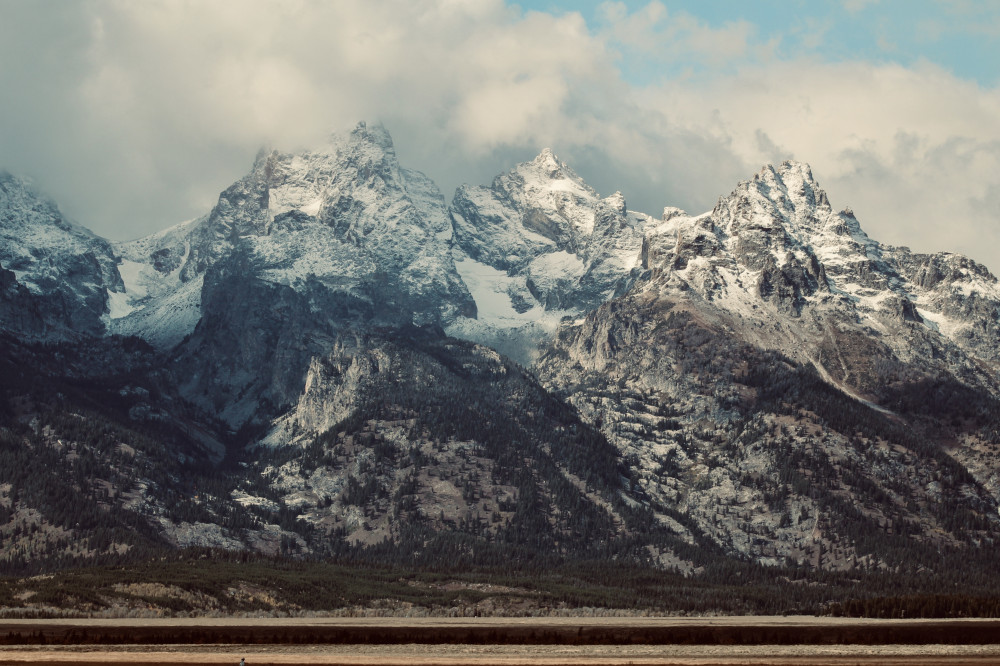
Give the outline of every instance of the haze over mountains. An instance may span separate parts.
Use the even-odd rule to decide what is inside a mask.
[[[427,177],[399,164],[387,130],[363,123],[312,151],[292,155],[266,149],[205,215],[137,241],[109,242],[64,218],[57,207],[16,175],[0,175],[0,326],[3,330],[0,492],[0,557],[12,571],[198,546],[379,562],[505,566],[604,559],[698,576],[721,560],[816,571],[888,571],[941,576],[958,561],[986,573],[1000,530],[1000,284],[985,267],[954,253],[917,254],[870,239],[852,212],[830,202],[806,163],[766,165],[701,215],[667,207],[657,217],[629,210],[626,191],[602,197],[548,149],[484,186],[460,186],[450,203]]]

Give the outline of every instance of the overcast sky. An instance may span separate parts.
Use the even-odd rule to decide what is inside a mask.
[[[489,183],[495,174],[550,147],[604,195],[621,189],[631,208],[657,215],[666,204],[701,213],[768,162],[792,158],[808,162],[836,208],[850,206],[873,238],[923,251],[960,251],[1000,271],[1000,3],[920,0],[611,2],[465,0],[313,1],[0,0],[0,168],[31,176],[77,221],[114,240],[141,236],[208,212],[221,190],[247,172],[261,144],[289,151],[321,143],[325,134],[350,128],[360,119],[381,120],[393,135],[402,165],[429,173],[448,198],[461,182]]]

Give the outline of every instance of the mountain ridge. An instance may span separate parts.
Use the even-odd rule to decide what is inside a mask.
[[[65,224],[53,203],[3,204],[0,309],[13,374],[38,378],[3,385],[4,447],[44,451],[78,479],[84,500],[105,511],[121,506],[149,527],[141,542],[121,535],[88,551],[104,557],[123,549],[208,547],[305,557],[371,557],[428,564],[431,551],[473,564],[501,561],[513,551],[521,561],[616,557],[693,577],[723,556],[774,570],[936,572],[966,556],[978,561],[1000,537],[1000,286],[986,268],[956,254],[919,255],[869,239],[850,209],[836,211],[805,163],[767,165],[700,216],[667,206],[658,220],[630,210],[620,191],[603,198],[548,149],[482,186],[460,186],[450,206],[427,176],[400,166],[386,128],[363,123],[317,150],[294,154],[262,149],[247,175],[222,192],[216,206],[202,217],[135,241],[108,243]],[[24,500],[0,499],[21,522],[32,518],[51,539],[15,542],[51,559],[68,524],[23,492]],[[90,255],[88,272],[74,272],[76,259],[27,245],[30,224]],[[87,414],[105,435],[73,430],[68,414]],[[40,291],[45,256],[63,279]],[[98,409],[75,388],[82,383],[113,407]],[[112,527],[97,513],[81,536]],[[81,478],[76,456],[86,449],[92,476]],[[123,455],[132,436],[144,442],[143,454]],[[9,475],[0,486],[26,484],[25,477]],[[184,461],[166,462],[176,448]]]

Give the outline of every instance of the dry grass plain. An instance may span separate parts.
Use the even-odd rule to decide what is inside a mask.
[[[0,665],[59,665],[238,664],[242,656],[249,666],[304,664],[358,666],[615,666],[719,665],[888,666],[963,666],[1000,664],[1000,622],[993,620],[865,620],[803,617],[735,618],[552,618],[427,619],[376,618],[246,619],[224,618],[152,620],[0,620]],[[355,636],[386,639],[350,643]],[[197,643],[181,641],[195,632],[201,638]],[[908,640],[875,642],[884,637],[900,637]]]

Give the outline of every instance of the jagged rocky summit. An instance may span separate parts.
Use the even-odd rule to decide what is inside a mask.
[[[57,207],[14,176],[0,176],[0,326],[5,334],[2,444],[21,455],[46,456],[46,483],[61,487],[86,462],[89,477],[65,492],[94,512],[76,529],[19,475],[0,478],[0,505],[31,516],[52,533],[77,529],[93,553],[196,545],[336,557],[378,546],[378,557],[433,563],[443,553],[465,563],[613,557],[696,576],[720,555],[766,566],[831,570],[902,569],[937,571],[960,558],[984,558],[1000,534],[1000,286],[987,269],[958,254],[915,254],[868,238],[851,210],[836,211],[804,163],[767,166],[700,216],[667,207],[659,219],[629,210],[621,192],[602,198],[549,150],[480,186],[460,186],[450,206],[428,177],[400,166],[385,128],[364,123],[313,151],[289,154],[267,149],[206,215],[137,241],[108,243],[63,218]],[[79,418],[103,425],[84,432],[73,426]]]
[[[221,194],[217,205],[208,215],[145,239],[117,245],[128,280],[128,303],[113,327],[118,332],[133,332],[168,347],[193,331],[200,308],[193,292],[200,290],[207,273],[218,280],[220,261],[246,278],[303,293],[315,288],[354,301],[380,320],[399,323],[406,320],[418,325],[447,323],[460,315],[474,315],[474,304],[450,257],[451,228],[446,203],[434,184],[423,174],[400,167],[390,137],[383,127],[361,124],[349,134],[332,136],[328,144],[315,151],[292,155],[264,149],[259,153],[250,173]],[[163,316],[163,310],[178,312],[176,320]]]
[[[620,192],[603,199],[547,148],[537,158],[495,178],[491,187],[461,186],[455,194],[451,210],[454,229],[453,250],[458,270],[476,298],[478,318],[456,320],[448,333],[489,344],[529,366],[535,358],[538,345],[550,337],[564,317],[575,317],[626,291],[639,275],[639,251],[650,216],[629,211]]]
[[[124,291],[116,266],[117,261],[110,243],[65,217],[54,203],[36,190],[30,181],[0,171],[0,308],[4,329],[12,330],[26,339],[71,339],[83,335],[100,335],[103,331],[111,295]]]
[[[996,406],[998,370],[993,347],[979,345],[984,332],[994,330],[1000,314],[997,280],[982,267],[955,254],[915,255],[904,248],[885,247],[867,237],[850,211],[835,212],[805,164],[786,163],[768,167],[721,199],[713,211],[695,217],[671,208],[645,238],[641,262],[648,275],[623,297],[609,301],[560,332],[558,340],[539,361],[536,371],[547,385],[559,391],[614,442],[638,472],[640,486],[662,506],[676,508],[715,542],[772,565],[788,561],[845,569],[872,564],[858,547],[858,533],[885,531],[930,544],[953,539],[955,515],[991,516],[1000,497]],[[952,277],[945,283],[925,277],[946,272]],[[950,498],[941,490],[948,485],[961,490]]]
[[[128,310],[112,322],[113,331],[138,334],[163,349],[187,340],[176,353],[186,376],[181,386],[187,398],[216,410],[234,427],[272,417],[296,402],[309,364],[355,327],[446,325],[460,315],[475,315],[475,303],[456,270],[450,252],[451,226],[444,198],[423,174],[400,167],[390,138],[384,127],[361,124],[350,134],[332,136],[326,147],[296,155],[261,150],[250,173],[221,194],[218,205],[205,217],[142,240],[119,245],[127,278]]]

